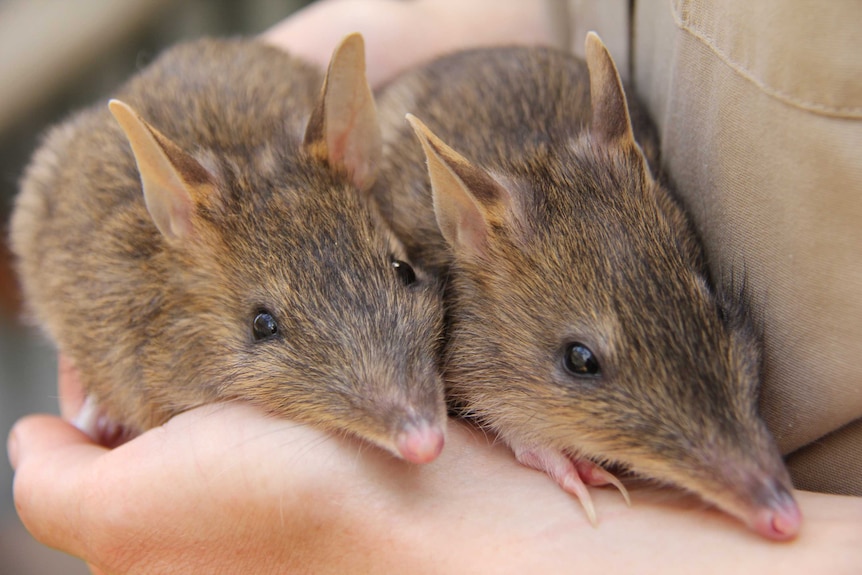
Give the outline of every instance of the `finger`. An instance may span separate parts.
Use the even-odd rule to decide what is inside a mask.
[[[58,388],[60,400],[60,412],[63,418],[69,421],[73,420],[80,410],[84,402],[85,394],[77,369],[68,357],[60,353],[58,359]]]
[[[8,442],[15,473],[13,489],[16,509],[23,523],[34,537],[42,543],[82,558],[85,550],[82,538],[87,531],[82,513],[82,502],[86,497],[83,491],[90,467],[106,450],[93,443],[87,436],[60,418],[44,415],[32,415],[19,420],[11,430]]]

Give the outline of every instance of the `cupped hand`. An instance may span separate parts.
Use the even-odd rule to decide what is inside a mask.
[[[13,429],[8,445],[15,469],[15,502],[22,520],[37,540],[83,558],[102,573],[411,573],[632,572],[646,573],[729,572],[846,572],[862,563],[862,504],[859,499],[798,493],[807,521],[798,540],[781,544],[764,541],[730,518],[685,500],[636,489],[629,509],[614,490],[593,490],[600,524],[593,529],[577,502],[544,475],[518,465],[509,450],[462,423],[451,422],[446,449],[436,462],[415,466],[348,437],[333,437],[308,427],[272,418],[243,403],[206,406],[187,412],[115,449],[105,450],[59,418],[37,415],[22,419]]]

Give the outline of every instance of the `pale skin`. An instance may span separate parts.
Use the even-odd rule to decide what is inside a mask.
[[[334,437],[309,427],[271,418],[240,403],[204,407],[185,413],[115,449],[102,448],[66,422],[79,410],[83,396],[74,368],[61,357],[60,388],[62,418],[40,415],[25,417],[14,426],[8,441],[9,458],[15,470],[15,502],[22,521],[39,541],[85,559],[96,573],[510,573],[538,572],[669,573],[852,573],[862,562],[862,499],[795,492],[804,518],[801,534],[792,542],[774,543],[760,538],[729,517],[670,490],[633,489],[630,509],[615,489],[591,489],[599,524],[592,528],[579,503],[544,474],[519,465],[509,449],[462,423],[450,422],[444,451],[436,461],[422,465],[408,464],[350,437]],[[269,31],[265,39],[324,65],[341,36],[357,30],[365,34],[371,80],[378,85],[404,67],[455,47],[502,41],[553,43],[549,17],[541,2],[514,2],[505,10],[488,9],[489,1],[434,0],[405,3],[382,0],[335,0],[314,5]],[[419,16],[427,33],[407,26]]]
[[[98,445],[62,419],[43,415],[28,416],[15,425],[8,445],[15,472],[15,501],[22,520],[37,540],[88,560],[95,573],[415,573],[590,572],[619,573],[780,573],[849,572],[862,561],[862,500],[797,491],[805,520],[800,536],[790,543],[773,543],[758,537],[727,516],[674,492],[634,488],[630,509],[614,489],[592,489],[600,524],[592,528],[577,500],[563,491],[546,475],[519,465],[507,447],[491,444],[483,434],[458,422],[450,422],[446,448],[436,461],[420,466],[404,462],[371,446],[263,415],[255,409],[240,403],[208,406],[191,411],[111,451]],[[64,410],[74,411],[82,396],[74,371],[64,361],[61,377]]]

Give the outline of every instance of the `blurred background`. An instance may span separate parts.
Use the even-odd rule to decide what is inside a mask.
[[[0,459],[0,575],[73,575],[89,573],[82,562],[44,547],[31,538],[17,519],[12,500],[12,472],[5,455],[5,440],[14,421],[25,414],[35,412],[57,412],[56,389],[56,363],[53,350],[43,339],[19,323],[19,300],[7,245],[8,220],[19,177],[43,130],[62,119],[72,111],[106,96],[113,88],[151,60],[163,48],[178,41],[205,35],[257,34],[307,4],[310,0],[0,0],[0,436],[3,455]]]

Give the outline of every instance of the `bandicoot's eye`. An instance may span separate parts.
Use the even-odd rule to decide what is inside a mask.
[[[253,322],[253,332],[255,340],[258,341],[264,340],[275,336],[278,332],[278,326],[276,320],[270,312],[264,309],[263,309],[256,312]]]
[[[391,265],[403,283],[408,286],[414,284],[417,278],[414,270],[408,263],[393,258],[391,261]]]
[[[563,360],[565,369],[571,374],[575,376],[596,376],[600,375],[601,371],[599,363],[594,353],[586,346],[578,341],[568,344],[565,350]]]

